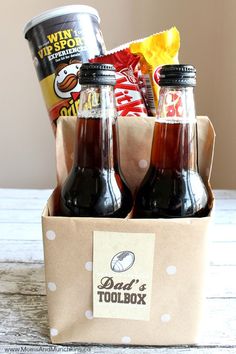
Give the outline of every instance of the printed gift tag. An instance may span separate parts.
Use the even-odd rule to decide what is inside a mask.
[[[151,303],[152,283],[155,237],[155,233],[131,233],[94,231],[93,242],[93,313],[94,317],[103,318],[113,318],[143,320],[149,321],[149,316]]]

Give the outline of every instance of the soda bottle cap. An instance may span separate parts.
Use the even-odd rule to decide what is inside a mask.
[[[79,79],[79,83],[82,85],[86,84],[95,85],[110,85],[115,86],[116,82],[115,70],[114,66],[110,64],[90,63],[86,63],[81,66],[80,70]]]
[[[194,66],[187,64],[174,64],[170,65],[165,65],[161,67],[160,73],[159,86],[177,86],[188,87],[192,87],[196,86],[196,70]]]

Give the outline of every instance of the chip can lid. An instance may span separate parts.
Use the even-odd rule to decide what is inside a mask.
[[[23,31],[25,38],[28,31],[35,26],[49,19],[64,15],[73,14],[77,13],[80,14],[88,14],[97,18],[99,24],[100,22],[100,18],[97,10],[94,8],[90,6],[84,5],[67,5],[69,6],[64,6],[45,11],[37,16],[33,17],[30,21],[28,21],[24,27]]]
[[[159,86],[175,86],[192,87],[196,86],[196,70],[194,66],[193,65],[185,64],[172,64],[168,65],[165,65],[161,67],[160,73]]]

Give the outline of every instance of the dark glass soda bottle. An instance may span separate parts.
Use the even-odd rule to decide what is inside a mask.
[[[160,91],[159,102],[155,124],[152,146],[150,166],[144,179],[136,196],[134,211],[134,217],[139,218],[168,218],[201,217],[209,215],[209,198],[207,190],[199,173],[198,165],[197,144],[197,125],[193,89],[196,84],[196,71],[194,67],[190,65],[166,65],[161,68],[159,81]]]
[[[80,101],[77,122],[75,141],[74,163],[71,171],[62,188],[60,202],[61,215],[67,216],[88,217],[115,217],[119,218],[126,217],[132,207],[132,195],[125,182],[119,167],[118,156],[118,135],[116,123],[117,116],[114,97],[114,86],[116,82],[115,75],[115,70],[112,65],[104,64],[91,64],[87,63],[82,65],[80,69],[80,76],[79,80],[81,85]]]

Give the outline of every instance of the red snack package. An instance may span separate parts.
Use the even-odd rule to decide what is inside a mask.
[[[95,62],[111,64],[116,68],[116,76],[117,82],[115,88],[115,95],[117,110],[119,116],[147,116],[147,110],[141,93],[139,88],[138,81],[138,71],[137,67],[139,63],[139,55],[133,55],[128,48],[122,50],[106,55],[94,58],[89,62]]]

